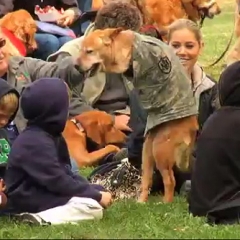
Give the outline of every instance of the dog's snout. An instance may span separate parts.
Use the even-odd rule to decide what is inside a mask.
[[[38,47],[36,42],[35,42],[29,47],[33,50],[36,50],[37,48]]]

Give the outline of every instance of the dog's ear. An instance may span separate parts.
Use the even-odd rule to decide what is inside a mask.
[[[12,32],[15,32],[18,27],[16,19],[14,15],[14,12],[9,12],[11,13],[8,13],[3,17],[0,19],[0,26],[5,28]]]
[[[111,28],[104,30],[104,34],[102,38],[104,44],[106,45],[110,45],[115,38],[117,37],[120,32],[124,30],[123,28],[116,28],[110,29]]]
[[[103,139],[104,141],[102,134],[102,129],[99,128],[101,127],[98,122],[94,115],[95,111],[89,111],[91,112],[86,112],[74,117],[81,125],[84,130],[86,133],[87,137],[89,137],[89,138],[100,146],[104,145],[103,144]]]

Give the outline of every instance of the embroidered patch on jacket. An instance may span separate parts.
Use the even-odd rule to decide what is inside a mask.
[[[160,69],[162,73],[167,74],[169,74],[170,73],[172,69],[172,65],[168,57],[166,56],[162,57],[161,57],[158,64]]]

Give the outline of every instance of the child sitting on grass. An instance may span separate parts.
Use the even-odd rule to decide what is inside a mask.
[[[18,110],[19,102],[19,93],[7,83],[4,79],[0,79],[0,209],[2,209],[5,205],[7,200],[6,196],[4,192],[5,186],[4,181],[6,166],[8,161],[8,157],[10,150],[10,143],[8,133],[8,131],[4,128],[12,122]]]
[[[84,178],[71,172],[71,168],[70,159],[66,143],[62,135],[68,117],[69,99],[68,89],[63,80],[56,78],[44,78],[35,81],[24,89],[20,102],[23,114],[28,121],[26,129],[21,133],[14,142],[9,156],[8,167],[6,174],[6,182],[9,206],[19,213],[19,217],[25,221],[42,224],[44,223],[59,224],[73,222],[88,219],[97,219],[102,218],[103,208],[109,206],[111,202],[111,194],[104,191],[104,188],[99,185],[92,185]]]

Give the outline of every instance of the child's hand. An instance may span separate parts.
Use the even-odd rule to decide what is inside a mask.
[[[101,201],[100,202],[101,206],[105,208],[111,205],[112,201],[112,198],[111,193],[107,192],[100,192],[102,195]]]
[[[1,192],[5,191],[6,187],[6,186],[3,179],[0,179],[0,192]]]

